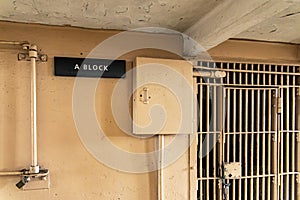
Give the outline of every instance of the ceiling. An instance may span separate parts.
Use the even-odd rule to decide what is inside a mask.
[[[271,18],[260,23],[237,35],[236,38],[242,38],[258,40],[269,41],[277,41],[282,42],[295,43],[300,44],[300,2],[291,6],[287,9],[272,17]]]
[[[37,23],[59,25],[68,25],[81,27],[105,29],[111,29],[126,30],[139,27],[150,26],[155,26],[173,29],[183,31],[193,24],[219,3],[219,1],[205,0],[155,0],[151,1],[139,0],[129,0],[125,1],[121,0],[61,0],[15,0],[13,1],[1,0],[0,13],[0,20]]]
[[[237,1],[233,0],[153,0],[149,1],[141,0],[129,0],[125,1],[119,0],[45,0],[16,0],[10,1],[4,0],[0,0],[0,20],[7,21],[56,25],[64,25],[89,28],[102,29],[108,29],[129,30],[134,28],[154,26],[172,29],[186,33],[192,37],[195,37],[199,42],[204,38],[208,41],[217,41],[206,45],[208,49],[219,44],[229,38],[236,38],[271,41],[294,43],[300,44],[300,0],[241,0]]]

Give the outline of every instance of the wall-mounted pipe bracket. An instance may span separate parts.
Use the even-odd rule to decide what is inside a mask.
[[[41,169],[37,170],[40,172],[36,173],[32,173],[30,169],[23,169],[19,171],[12,171],[0,172],[0,176],[19,176],[20,178],[20,180],[17,184],[16,182],[16,187],[20,189],[24,189],[24,185],[25,187],[28,183],[33,182],[41,181],[46,182],[49,180],[49,170],[47,169]]]
[[[40,53],[42,52],[38,52],[36,45],[24,44],[22,46],[23,51],[24,49],[25,51],[26,52],[22,52],[18,53],[18,61],[30,61],[33,56],[36,60],[36,61],[47,62],[48,58],[49,57],[45,54]],[[36,55],[33,53],[36,52]]]
[[[30,170],[28,170],[24,169],[23,171],[22,169],[22,173],[20,177],[20,181],[15,185],[20,189],[22,189],[25,185],[31,181],[42,180],[42,181],[46,181],[48,179],[49,173],[48,169],[39,169],[39,173],[31,173]]]

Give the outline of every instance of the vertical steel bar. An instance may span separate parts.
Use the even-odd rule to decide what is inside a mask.
[[[244,123],[245,129],[245,176],[247,176],[249,175],[248,170],[248,150],[249,152],[248,143],[248,125],[248,94],[248,89],[246,89],[245,92],[245,119]],[[248,187],[247,182],[248,184],[248,179],[245,179],[245,184],[244,191],[248,191]],[[246,200],[248,199],[248,192],[244,192]],[[247,82],[247,77],[246,80]]]
[[[295,147],[295,135],[296,117],[296,107],[295,103],[296,99],[296,79],[294,74],[292,77],[292,86],[293,84],[292,93],[292,104],[291,109],[292,107],[292,140],[291,155],[292,153],[291,166],[292,164],[291,171],[294,172],[295,172],[295,151],[293,150],[297,149]],[[296,195],[295,190],[295,178],[296,178],[295,174],[292,175],[291,192],[292,196],[292,200],[294,200]],[[297,67],[293,66],[293,72],[296,73],[296,68]]]
[[[257,147],[256,145],[256,175],[259,176],[260,166],[260,140],[259,138],[261,133],[260,130],[260,92],[262,91],[258,90],[257,91],[257,97],[256,101],[257,105],[257,114],[256,118],[257,118],[256,124],[257,128],[256,143]],[[259,178],[256,178],[256,199],[259,199],[260,188],[259,185]]]
[[[260,157],[259,158],[260,154],[260,139],[259,141],[260,133],[260,128],[259,130],[260,122],[260,90],[257,90],[257,101],[256,99],[257,107],[257,119],[256,124],[257,128],[256,141],[256,154],[257,152],[256,161],[256,175],[259,175],[259,171]],[[260,190],[259,183],[259,178],[256,178],[256,199],[259,199],[259,194]],[[260,75],[260,73],[257,73],[257,85],[259,85]],[[260,66],[258,64],[258,71]]]
[[[203,165],[202,166],[203,160],[203,124],[203,120],[201,114],[202,112],[203,114],[203,80],[204,79],[200,78],[199,94],[199,137],[199,158],[199,177],[202,178],[203,178]],[[201,178],[199,187],[200,189],[200,199],[202,200],[203,198],[203,179],[202,180]]]
[[[278,130],[278,118],[277,114],[278,108],[278,94],[277,90],[272,92],[271,105],[271,117],[269,112],[269,119],[271,119],[271,125],[272,139],[271,137],[272,142],[271,146],[272,154],[270,158],[271,158],[271,173],[274,174],[274,179],[272,180],[271,191],[271,199],[273,200],[277,200],[278,198],[278,183],[277,185],[278,179],[277,175],[278,173],[278,142],[277,138]]]
[[[284,149],[285,154],[286,172],[290,172],[289,167],[290,169],[289,162],[290,164],[289,155],[289,147],[290,149],[289,142],[289,136],[290,132],[289,128],[290,116],[290,104],[289,106],[290,95],[289,88],[287,88],[286,91],[286,96],[282,96],[282,98],[285,98],[286,103],[282,105],[284,106],[285,104],[286,108],[286,130],[285,134],[286,140],[286,148]],[[290,188],[289,179],[289,175],[286,176],[285,189],[285,199],[290,199],[289,196],[289,186]],[[289,75],[287,75],[286,78],[287,83],[286,84],[287,86],[290,85]],[[287,72],[289,72],[289,66],[285,66],[287,67]],[[284,110],[284,107],[282,107],[282,110]],[[282,142],[283,144],[283,141]]]
[[[251,171],[250,190],[250,199],[253,200],[254,194],[254,183],[253,179],[254,171],[254,131],[255,117],[254,119],[255,111],[255,103],[254,98],[255,94],[253,89],[251,89],[251,151],[251,157],[250,161]],[[252,86],[254,83],[254,76],[253,71],[251,74],[251,78]],[[251,67],[252,72],[254,69],[254,65],[252,63]]]
[[[231,118],[230,111],[231,108],[230,103],[231,99],[230,94],[230,89],[227,89],[227,136],[226,134],[227,140],[227,145],[225,153],[226,151],[226,158],[225,162],[229,162],[230,156],[229,158],[230,154],[229,152],[230,146],[230,135],[229,133],[231,132],[230,123],[231,119],[230,116]]]
[[[217,92],[216,79],[214,79],[213,96],[213,131],[213,143],[216,144],[217,138]],[[216,183],[217,175],[217,159],[216,155],[217,151],[216,150],[216,146],[214,146],[213,149],[213,175],[214,179],[213,180],[213,184],[214,190],[217,190],[217,181]],[[216,192],[214,192],[215,200],[216,198]],[[214,63],[214,68],[216,67]]]
[[[217,89],[217,112],[218,128],[217,126],[218,131],[220,131],[218,143],[217,142],[218,148],[217,158],[218,160],[218,172],[219,177],[222,177],[222,173],[223,155],[224,154],[223,149],[224,131],[224,122],[225,118],[224,116],[226,104],[226,99],[224,98],[224,94],[223,92],[225,91],[223,87],[223,79],[220,79],[219,82],[221,86],[220,85]],[[222,180],[219,180],[218,184],[219,184],[218,190],[217,197],[218,200],[222,200],[223,199]],[[222,62],[220,68],[223,69],[223,64]]]
[[[239,162],[242,163],[242,154],[243,150],[242,139],[243,134],[241,133],[243,132],[242,123],[243,115],[245,115],[242,108],[243,104],[243,90],[239,90],[239,148]],[[244,180],[240,179],[239,180],[239,185],[238,190],[239,196],[239,200],[242,200],[242,181]],[[239,85],[242,85],[242,74],[240,71],[239,76]],[[242,69],[242,65],[240,62],[239,67],[239,69]]]
[[[267,162],[268,168],[268,172],[269,176],[272,173],[271,170],[271,154],[272,148],[271,150],[272,138],[272,117],[271,119],[272,113],[271,109],[272,107],[272,90],[269,90],[268,93],[268,118],[267,116],[268,121],[268,125],[267,129],[268,133],[268,149],[267,147],[268,153],[268,158]],[[272,176],[271,178],[270,176],[267,178],[268,182],[268,190],[267,188],[268,199],[271,200],[271,180]],[[272,85],[272,77],[273,77],[270,72],[268,79],[268,84],[271,85]],[[271,65],[267,65],[269,66],[269,71],[271,71]]]
[[[218,176],[221,177],[222,177],[222,172],[221,170],[223,162],[223,156],[222,158],[223,152],[223,147],[222,149],[223,143],[223,134],[224,130],[223,123],[223,115],[225,107],[225,100],[223,96],[223,87],[221,86],[217,88],[217,130],[220,131],[219,138],[217,144],[218,149],[217,147],[218,153],[217,151],[218,168],[219,172]],[[219,186],[217,194],[217,198],[218,200],[222,200],[222,183],[219,179]],[[221,82],[222,84],[222,81]]]
[[[266,187],[265,188],[266,184],[265,182],[266,176],[266,165],[265,163],[266,157],[265,153],[266,154],[265,150],[266,146],[266,139],[265,141],[266,133],[266,109],[267,111],[266,102],[266,91],[264,88],[262,95],[263,93],[262,100],[262,175],[263,173],[262,182],[262,197],[266,197],[265,193]],[[266,74],[263,74],[263,85],[266,85]],[[264,73],[266,70],[266,66],[264,63],[263,68]]]
[[[296,92],[296,97],[295,106],[296,111],[295,115],[296,123],[296,128],[297,132],[295,138],[296,136],[296,142],[295,140],[296,146],[295,150],[296,148],[295,155],[296,155],[295,162],[296,166],[295,167],[295,171],[299,173],[300,171],[300,133],[299,135],[300,127],[300,92],[299,87],[297,87]],[[296,176],[296,200],[300,200],[300,177],[298,173]],[[298,86],[300,83],[298,78],[297,83]],[[298,69],[298,73],[300,71],[299,67]]]
[[[207,143],[206,144],[206,173],[207,171],[206,177],[210,178],[210,161],[209,157],[210,157],[209,153],[210,139],[210,133],[211,135],[210,128],[210,87],[208,84],[206,92],[206,108],[207,106],[206,115],[206,139]],[[207,180],[206,187],[206,196],[208,200],[209,198],[209,193],[210,189],[209,184],[209,180]],[[209,83],[209,78],[208,81]]]
[[[248,99],[249,95],[248,94],[248,89],[245,89],[245,118],[244,122],[245,130],[245,176],[247,177],[249,175],[248,170],[248,153],[249,149],[248,146],[248,136],[249,132],[248,127],[249,122],[248,121],[248,112],[249,114],[248,105],[249,107],[248,102],[249,102]],[[248,191],[248,179],[244,179],[245,183],[244,191]],[[248,84],[248,73],[246,73],[245,76],[245,83]],[[244,192],[245,197],[243,198],[247,200],[248,198],[248,192]],[[246,64],[246,68],[248,71],[248,64]]]
[[[280,141],[279,139],[280,145],[280,152],[279,156],[280,160],[280,177],[279,175],[280,181],[280,198],[282,199],[284,198],[283,187],[284,189],[283,182],[283,169],[284,165],[283,160],[284,156],[283,155],[283,144],[284,140],[283,139],[284,120],[283,111],[282,113],[281,111],[280,118]],[[280,96],[283,100],[284,93],[284,89],[282,87],[280,90]],[[284,77],[281,73],[280,78],[281,86],[283,86],[284,78]],[[282,111],[283,101],[281,100],[280,104],[281,110]],[[281,65],[281,72],[284,72],[283,65]]]
[[[237,113],[237,100],[236,96],[237,90],[235,89],[233,89],[233,122],[233,140],[232,144],[233,152],[233,162],[235,162],[237,161],[236,154],[236,125],[237,121],[236,117]],[[235,198],[236,190],[235,192],[236,185],[236,181],[237,180],[233,179],[232,184],[232,198],[235,199],[237,198]],[[236,72],[234,72],[233,77],[233,84],[236,85]],[[233,69],[236,70],[236,63],[233,64]]]

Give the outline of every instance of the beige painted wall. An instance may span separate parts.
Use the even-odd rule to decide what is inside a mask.
[[[38,95],[38,151],[39,164],[49,169],[51,176],[51,189],[42,191],[20,191],[14,186],[19,179],[18,177],[0,177],[0,199],[10,200],[23,199],[95,199],[130,200],[139,199],[148,200],[157,199],[157,173],[132,174],[118,171],[104,165],[91,156],[82,144],[77,133],[72,114],[72,97],[74,78],[68,77],[54,77],[53,56],[84,57],[97,45],[105,39],[119,32],[116,31],[100,31],[81,29],[7,23],[0,23],[0,40],[14,40],[21,41],[26,40],[36,44],[50,57],[47,63],[38,63],[37,75]],[[16,58],[18,50],[0,48],[0,94],[1,98],[0,111],[0,171],[15,170],[29,167],[30,163],[30,67],[29,62],[19,62]],[[134,152],[147,152],[154,149],[155,138],[145,139],[136,139],[126,135],[120,130],[113,119],[110,107],[111,102],[110,95],[118,79],[106,79],[101,81],[95,96],[97,117],[103,129],[113,143],[123,149]],[[171,189],[166,194],[169,199],[185,199],[189,196],[188,184],[183,188],[181,180],[185,180],[184,183],[188,182],[189,175],[188,150],[184,156],[171,166],[169,171],[176,172],[175,174],[166,172],[166,179],[170,180]],[[127,59],[127,70],[132,66],[131,61],[137,56],[176,58],[173,54],[157,50],[148,49],[139,51],[134,51],[122,56],[121,59]],[[178,52],[182,51],[181,37],[176,36],[154,36],[170,44],[170,48]],[[123,83],[130,89],[132,81],[124,78]],[[125,107],[130,105],[129,101],[124,103]],[[150,33],[149,38],[153,38]]]
[[[60,77],[53,76],[53,56],[84,57],[97,45],[105,39],[119,32],[116,31],[99,31],[82,29],[20,24],[0,22],[0,40],[27,40],[38,45],[40,49],[50,57],[48,63],[38,63],[38,130],[39,164],[49,169],[51,174],[51,189],[42,191],[21,191],[14,187],[19,178],[13,177],[0,177],[0,199],[10,200],[27,199],[75,199],[150,200],[157,200],[157,173],[131,174],[118,171],[110,168],[99,162],[89,154],[80,141],[74,124],[72,112],[72,95],[74,78]],[[1,99],[0,110],[0,171],[19,169],[30,166],[30,103],[29,99],[30,89],[30,68],[28,62],[19,62],[16,58],[18,50],[0,48],[0,95]],[[295,45],[276,44],[240,41],[228,41],[211,50],[211,54],[215,59],[241,60],[250,59],[268,62],[278,62],[299,63],[298,49]],[[112,117],[110,106],[110,96],[117,79],[105,79],[97,89],[96,98],[97,117],[106,132],[110,140],[120,147],[133,152],[148,152],[154,148],[155,138],[145,139],[135,139],[124,134],[117,126]],[[175,163],[165,170],[165,190],[167,199],[189,199],[190,194],[194,194],[195,189],[189,189],[189,174],[195,173],[195,149],[190,149]],[[127,66],[128,70],[132,65],[131,61],[137,56],[165,58],[178,58],[178,56],[162,51],[149,49],[130,52],[120,58],[128,60]],[[169,42],[170,47],[178,52],[182,51],[181,39],[176,36],[169,36],[165,38],[159,35],[159,38]],[[131,87],[131,80],[125,79],[123,83]],[[188,155],[192,152],[192,158]],[[169,137],[166,142],[173,138]]]

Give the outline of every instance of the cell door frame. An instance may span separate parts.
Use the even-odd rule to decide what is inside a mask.
[[[278,151],[278,135],[279,129],[278,125],[279,119],[279,96],[280,88],[276,87],[229,87],[223,86],[223,127],[221,147],[222,151],[222,167],[221,174],[223,199],[247,199],[249,195],[251,199],[277,199],[278,193],[278,162],[279,158]],[[244,192],[250,189],[250,193]],[[234,121],[232,124],[229,119]]]

